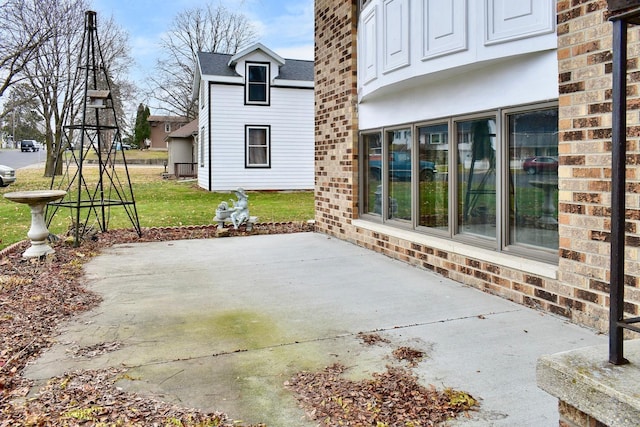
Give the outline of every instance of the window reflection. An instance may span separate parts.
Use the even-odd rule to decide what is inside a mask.
[[[417,128],[419,144],[419,186],[418,193],[419,215],[418,225],[447,231],[448,227],[448,144],[448,124],[440,124],[421,127]]]
[[[365,156],[365,170],[368,172],[362,176],[364,182],[363,207],[363,212],[366,213],[380,215],[382,211],[382,167],[381,163],[382,157],[382,147],[380,133],[368,134],[363,135],[363,145]]]
[[[461,122],[456,122],[458,159],[458,226],[460,234],[470,234],[492,238],[496,238],[496,148],[495,144],[496,134],[496,118],[481,119]]]
[[[557,109],[545,110],[508,115],[509,134],[510,218],[509,243],[529,245],[551,249],[557,249],[559,244],[557,214],[558,196],[558,147],[557,132],[558,120]]]
[[[389,205],[390,203],[388,219],[394,219],[411,220],[411,187],[412,165],[412,141],[411,128],[388,131],[387,136],[389,159],[388,157]]]

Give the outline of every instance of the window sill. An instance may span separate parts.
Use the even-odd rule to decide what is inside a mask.
[[[557,279],[558,271],[558,266],[542,262],[471,246],[467,244],[420,233],[414,231],[406,230],[360,219],[352,220],[352,225],[367,230],[380,233],[426,246],[436,249],[457,254],[471,258],[484,261],[496,265],[518,270],[527,273],[551,279]]]

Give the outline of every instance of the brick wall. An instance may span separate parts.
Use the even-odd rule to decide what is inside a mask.
[[[315,0],[316,27],[315,34],[315,97],[316,107],[315,130],[315,196],[316,222],[318,231],[344,237],[346,233],[346,227],[357,212],[358,189],[356,176],[357,170],[357,148],[358,128],[357,117],[356,36],[357,10],[356,1]]]
[[[607,427],[607,426],[589,415],[562,401],[559,401],[559,427]]]
[[[362,246],[533,308],[544,310],[604,331],[608,330],[608,284],[610,212],[611,80],[611,24],[607,20],[606,0],[558,0],[559,134],[559,229],[560,239],[558,280],[536,275],[429,247],[412,241],[354,226],[351,221],[358,216],[357,149],[356,6],[347,2],[316,0],[316,225],[318,231],[337,236]],[[640,300],[637,225],[640,218],[640,189],[635,168],[628,169],[627,226],[626,313],[638,316]],[[640,53],[639,32],[635,29],[629,33],[630,100],[629,109],[630,134],[628,164],[640,163],[637,138],[640,134],[640,101],[637,97],[640,74],[637,57]]]
[[[557,5],[558,21],[559,115],[560,190],[559,195],[560,248],[559,281],[563,283],[558,296],[572,307],[572,320],[593,325],[605,331],[608,323],[611,183],[611,150],[612,24],[608,20],[607,2],[603,0],[560,0]],[[628,148],[627,192],[627,237],[626,296],[625,311],[631,315],[639,315],[637,235],[637,220],[639,216],[637,169],[633,166],[638,161],[638,76],[638,29],[629,31],[629,57],[628,66],[630,70],[628,120],[630,127]]]

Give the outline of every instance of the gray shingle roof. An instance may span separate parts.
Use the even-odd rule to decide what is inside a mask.
[[[239,76],[234,69],[228,66],[228,62],[233,55],[216,53],[199,52],[198,55],[200,63],[202,75],[212,75],[228,77],[237,77]],[[285,64],[281,66],[279,76],[276,80],[289,80],[310,81],[314,81],[314,62],[307,60],[286,59]]]
[[[232,77],[237,77],[239,76],[234,69],[228,66],[228,62],[232,55],[228,54],[200,52],[198,54],[202,75],[214,75]]]

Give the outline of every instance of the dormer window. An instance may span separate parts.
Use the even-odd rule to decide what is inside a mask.
[[[246,74],[245,97],[247,104],[265,105],[269,105],[269,64],[259,63],[246,63]]]

